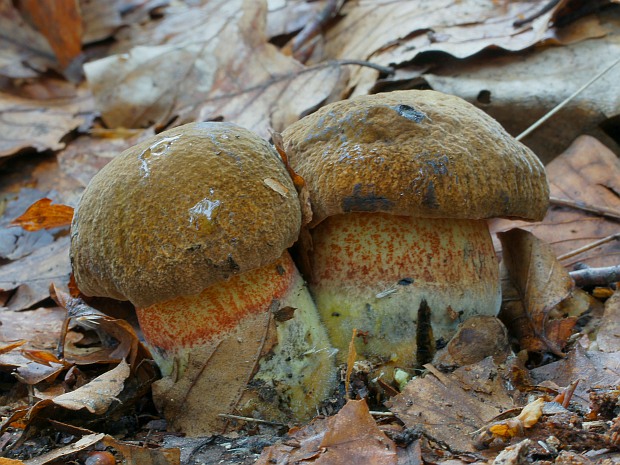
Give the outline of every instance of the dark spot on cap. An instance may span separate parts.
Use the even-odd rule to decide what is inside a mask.
[[[353,192],[351,196],[348,196],[343,199],[342,206],[344,212],[373,212],[378,211],[387,212],[393,208],[393,202],[386,197],[378,196],[372,193],[362,193],[362,184],[356,184],[353,188]]]
[[[431,179],[428,184],[423,197],[422,202],[425,207],[429,209],[439,209],[439,204],[436,197],[434,186],[434,183]]]
[[[238,265],[230,253],[227,258],[227,264],[230,271],[234,272],[238,272],[240,269],[239,265]]]
[[[410,277],[405,277],[407,278],[402,278],[402,279],[398,281],[398,284],[403,286],[412,284],[414,281],[414,279]]]
[[[413,108],[413,107],[406,105],[402,104],[396,106],[395,109],[399,115],[407,119],[416,123],[420,123],[427,117],[426,114]]]

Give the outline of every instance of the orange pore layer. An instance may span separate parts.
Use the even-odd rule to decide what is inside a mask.
[[[494,250],[486,222],[481,220],[428,219],[389,215],[380,213],[351,213],[330,217],[321,223],[312,231],[313,241],[313,281],[334,287],[341,285],[376,288],[378,283],[393,284],[404,278],[412,278],[419,282],[452,284],[461,282],[469,276],[478,280],[497,279],[495,270],[486,265],[489,256],[494,256]]]
[[[196,295],[179,297],[149,307],[136,309],[141,329],[147,342],[153,346],[169,351],[181,348],[191,347],[221,338],[237,326],[240,321],[249,316],[268,311],[273,300],[282,298],[290,288],[297,271],[289,254],[286,251],[278,261],[270,265],[235,276],[229,280],[213,285]]]

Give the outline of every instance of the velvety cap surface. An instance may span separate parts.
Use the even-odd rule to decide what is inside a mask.
[[[410,90],[363,96],[330,104],[303,118],[286,129],[283,134],[285,148],[291,167],[304,178],[308,187],[313,212],[312,227],[329,216],[349,212],[384,212],[393,214],[434,218],[467,218],[516,217],[528,220],[543,219],[548,206],[549,191],[544,167],[535,154],[508,134],[495,120],[463,99],[433,91]]]
[[[76,210],[71,231],[71,258],[77,285],[84,294],[129,300],[139,308],[182,295],[195,294],[223,279],[274,262],[297,238],[302,219],[296,191],[283,163],[273,148],[252,132],[229,123],[193,123],[166,131],[123,152],[101,170],[88,185]]]

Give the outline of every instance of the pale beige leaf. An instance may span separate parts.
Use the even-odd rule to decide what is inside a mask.
[[[602,38],[589,40],[564,46],[537,47],[522,54],[475,57],[458,62],[454,61],[435,67],[432,72],[422,75],[434,90],[457,95],[473,103],[495,118],[512,134],[516,136],[612,63],[620,54],[620,20],[612,27],[614,33]],[[569,147],[577,135],[598,129],[599,125],[620,112],[620,86],[616,85],[620,72],[620,64],[576,97],[564,108],[523,140],[546,164]],[[596,18],[589,17],[595,24],[592,28],[592,34],[603,27]]]
[[[23,259],[4,265],[0,270],[0,289],[5,290],[18,289],[6,306],[12,310],[20,310],[28,308],[49,297],[49,286],[53,282],[64,286],[68,281],[71,268],[69,257],[69,237],[65,236],[48,245],[41,247]]]
[[[325,65],[310,69],[279,52],[276,47],[268,43],[264,33],[266,10],[264,2],[220,0],[208,3],[192,13],[197,17],[203,17],[208,24],[192,22],[176,25],[181,29],[159,45],[133,47],[127,54],[112,56],[87,64],[85,70],[104,120],[108,126],[140,127],[154,124],[163,125],[176,118],[175,124],[191,121],[223,119],[232,121],[267,137],[269,128],[280,130],[297,119],[304,112],[318,105],[330,96],[341,79],[343,71],[341,67]],[[174,25],[164,23],[167,30]],[[160,38],[159,34],[152,33],[153,37]]]
[[[89,92],[83,85],[75,89],[75,95],[64,98],[58,98],[43,100],[24,98],[6,93],[0,92],[0,113],[3,117],[0,121],[0,133],[2,137],[0,141],[0,157],[11,155],[25,148],[33,148],[39,151],[62,149],[66,144],[61,140],[70,132],[89,120],[89,115],[92,111],[92,103]]]
[[[546,166],[552,196],[584,203],[597,207],[604,207],[620,211],[620,161],[616,155],[603,144],[590,136],[581,136],[561,155]],[[550,244],[556,257],[592,243],[607,236],[618,233],[618,222],[573,208],[551,206],[543,222],[533,224],[507,220],[493,220],[490,225],[493,232],[503,231],[516,227],[529,230],[542,240]],[[620,241],[616,240],[578,255],[561,261],[563,265],[569,267],[578,262],[584,263],[592,267],[612,266],[617,265],[620,255]]]
[[[125,380],[130,376],[130,367],[123,359],[115,368],[92,380],[85,385],[73,391],[54,398],[53,401],[56,404],[71,410],[79,410],[85,407],[90,413],[101,414],[105,413],[114,402],[118,402],[117,397],[123,389]]]
[[[513,407],[513,402],[505,387],[504,380],[506,375],[489,357],[479,363],[459,368],[452,373],[445,374],[430,365],[424,366],[431,372],[423,377],[417,377],[410,381],[401,393],[387,402],[388,406],[408,428],[421,428],[432,437],[446,442],[451,448],[463,451],[475,451],[473,433],[491,421],[501,412]]]
[[[44,465],[52,463],[58,463],[57,461],[65,457],[64,463],[70,463],[73,456],[78,452],[93,446],[106,436],[102,433],[94,433],[84,436],[74,443],[53,450],[33,458],[29,459],[24,462],[25,465]]]
[[[467,57],[491,46],[513,51],[521,50],[538,42],[546,37],[550,19],[557,7],[522,26],[515,27],[513,23],[531,15],[542,8],[546,1],[503,2],[489,0],[473,1],[440,0],[428,2],[402,0],[398,1],[386,0],[361,0],[349,3],[349,8],[344,10],[345,18],[328,31],[325,38],[325,57],[369,60],[384,65],[407,62],[424,52],[433,51],[442,51],[459,58]],[[352,86],[358,81],[354,77]]]

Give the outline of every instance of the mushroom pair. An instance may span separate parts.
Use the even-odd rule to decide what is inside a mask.
[[[122,153],[94,177],[83,195],[72,225],[71,255],[76,281],[82,293],[131,301],[137,308],[140,324],[165,377],[161,393],[169,412],[178,412],[185,401],[189,409],[211,412],[207,424],[196,425],[190,410],[172,425],[189,433],[213,432],[222,426],[218,413],[256,414],[271,420],[307,420],[333,389],[336,381],[332,345],[338,349],[337,361],[345,362],[353,329],[358,329],[357,350],[391,381],[395,368],[411,371],[432,352],[435,339],[448,339],[461,321],[474,314],[496,315],[500,302],[498,266],[485,219],[498,216],[540,220],[547,209],[548,189],[543,167],[533,153],[509,136],[493,119],[461,99],[430,91],[404,91],[355,98],[326,106],[290,126],[283,132],[284,147],[292,169],[305,180],[313,213],[308,229],[311,240],[304,242],[310,293],[286,250],[297,240],[301,225],[301,206],[285,167],[271,146],[250,132],[228,123],[196,123],[171,129]],[[188,387],[187,374],[209,372]]]

